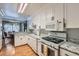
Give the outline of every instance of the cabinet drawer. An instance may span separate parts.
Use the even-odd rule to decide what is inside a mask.
[[[63,49],[60,49],[60,55],[63,56],[79,56],[79,55],[76,54]]]

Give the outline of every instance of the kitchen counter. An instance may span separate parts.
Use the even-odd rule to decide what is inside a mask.
[[[69,42],[66,42],[60,46],[61,48],[71,51],[71,52],[79,54],[79,45]]]
[[[34,34],[26,34],[29,36],[33,38],[41,40],[39,41],[42,42],[50,46],[50,45],[55,48],[58,49],[60,48],[58,47],[64,43],[65,42],[62,42],[58,44],[56,44],[52,42],[47,41],[41,38],[44,37],[49,36],[47,35],[43,35],[39,36]]]
[[[16,33],[16,35],[22,35],[26,36],[24,35],[31,37],[35,39],[38,39],[42,42],[50,46],[51,44],[53,48],[54,47],[57,49],[59,49],[59,46],[63,44],[65,42],[59,43],[61,44],[56,44],[52,42],[47,41],[41,38],[44,37],[49,36],[47,35],[43,35],[39,36],[31,33],[32,34],[30,34],[26,32],[20,32],[22,33],[18,32],[20,33]]]

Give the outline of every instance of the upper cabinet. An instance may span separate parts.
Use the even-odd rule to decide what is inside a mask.
[[[42,29],[45,29],[50,31],[64,31],[64,11],[63,10],[64,10],[64,4],[60,3],[59,4],[56,4],[56,3],[55,4],[54,3],[50,3],[50,4],[49,3],[43,4],[41,2],[40,4],[31,4],[31,5],[29,5],[29,8],[27,6],[29,12],[27,12],[27,15],[29,13],[32,16],[32,19],[33,21],[32,22],[33,22],[33,24],[35,24],[38,28],[41,27]],[[32,9],[30,10],[30,9]],[[29,10],[30,10],[30,11]],[[31,11],[32,10],[32,11]]]
[[[73,4],[68,3],[70,4],[65,4],[66,6],[66,24],[67,22],[66,28],[79,28],[79,4],[77,3],[71,3]]]
[[[64,31],[64,4],[60,4],[62,3],[58,4],[52,4],[48,5],[48,8],[46,14],[47,12],[46,17],[46,22],[47,20],[46,25],[46,29],[52,31]]]
[[[46,30],[51,31],[56,31],[56,25],[55,12],[55,4],[46,4],[46,10],[45,8],[46,12]]]
[[[64,16],[65,18],[64,13],[65,15],[64,11],[65,7],[64,9],[64,4],[62,3],[58,3],[60,4],[56,4],[55,7],[55,15],[56,27],[56,31],[64,31],[65,29],[64,24],[65,26],[65,21]]]

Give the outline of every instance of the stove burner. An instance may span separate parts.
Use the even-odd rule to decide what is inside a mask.
[[[42,39],[52,42],[58,44],[64,41],[64,40],[58,38],[48,37],[42,37]]]

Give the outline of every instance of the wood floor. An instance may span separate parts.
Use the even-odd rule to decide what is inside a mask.
[[[23,45],[23,46],[16,47],[15,50],[15,55],[13,56],[37,56],[31,48],[27,45]],[[5,51],[0,51],[0,55],[5,56],[1,54]]]
[[[31,48],[27,45],[22,45],[24,46],[16,47],[15,50],[15,55],[18,56],[37,56]]]

